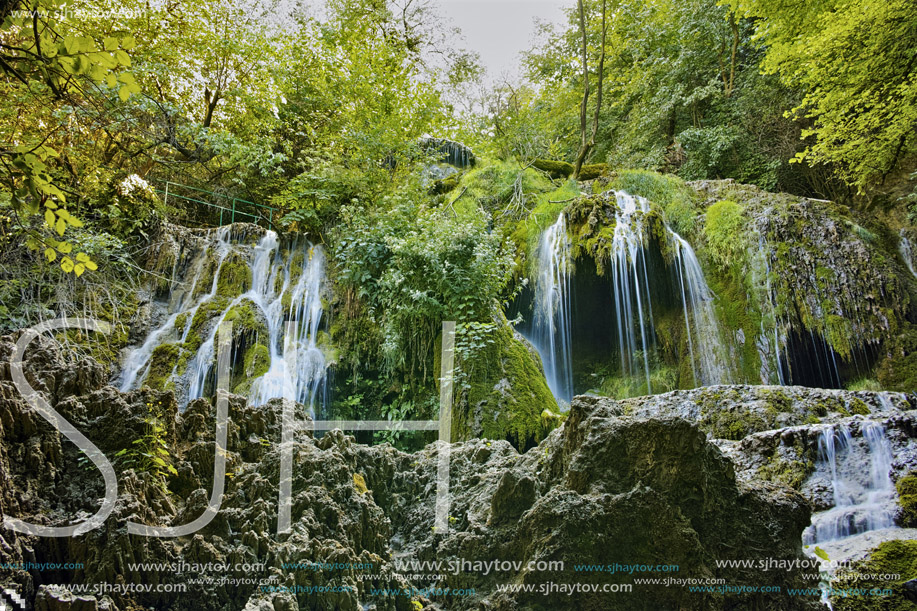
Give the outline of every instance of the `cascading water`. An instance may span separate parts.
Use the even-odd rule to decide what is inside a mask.
[[[906,265],[913,276],[917,277],[917,268],[915,268],[914,250],[911,241],[905,234],[904,230],[902,230],[899,236],[899,251]]]
[[[642,369],[645,374],[648,392],[652,392],[650,379],[649,348],[654,342],[654,337],[647,337],[653,330],[649,285],[644,248],[645,235],[642,214],[649,210],[649,201],[621,192],[617,192],[616,224],[610,254],[613,292],[622,374],[636,376],[642,363]]]
[[[652,297],[645,248],[649,237],[645,219],[650,210],[649,200],[622,192],[616,192],[617,207],[615,228],[610,255],[613,287],[622,371],[626,375],[636,375],[642,366],[648,391],[652,392],[650,374],[650,350],[655,342],[652,308]],[[690,244],[668,226],[664,225],[666,237],[673,255],[675,270],[687,333],[686,337],[695,386],[703,386],[728,382],[729,374],[725,364],[720,332],[713,307],[713,295],[706,283],[701,266]]]
[[[269,340],[271,365],[267,373],[253,384],[251,400],[256,406],[276,397],[288,398],[313,407],[320,387],[325,378],[326,364],[324,354],[316,344],[323,313],[321,300],[325,275],[325,258],[321,247],[310,247],[308,251],[309,262],[291,290],[291,305],[285,316],[280,297],[265,306],[270,332]],[[283,294],[290,289],[290,271],[285,269]]]
[[[571,333],[570,244],[565,217],[562,213],[557,221],[540,236],[537,254],[538,275],[536,279],[532,342],[541,356],[548,385],[555,397],[560,401],[568,404],[573,395]]]
[[[148,375],[153,351],[172,335],[179,317],[185,312],[187,322],[182,331],[182,342],[189,332],[190,324],[200,305],[214,297],[218,286],[219,272],[226,257],[231,249],[231,226],[225,226],[216,230],[212,243],[197,251],[190,266],[190,279],[183,281],[179,278],[179,258],[176,259],[172,272],[170,296],[169,313],[164,323],[149,334],[141,346],[131,351],[123,363],[119,386],[121,391],[125,392],[135,387]],[[195,299],[194,296],[201,281],[206,259],[210,253],[215,253],[217,273],[213,276],[209,292]]]
[[[125,360],[119,387],[125,392],[148,381],[157,349],[173,347],[178,356],[164,384],[174,389],[182,404],[211,393],[215,383],[215,343],[221,322],[233,321],[234,351],[242,344],[240,333],[255,333],[246,342],[264,350],[262,354],[255,352],[233,355],[246,371],[238,377],[251,375],[260,357],[263,367],[253,380],[247,380],[232,390],[247,394],[250,404],[259,405],[273,398],[286,398],[314,407],[326,375],[326,360],[317,343],[323,316],[322,298],[327,296],[324,251],[305,240],[282,244],[276,233],[267,230],[254,247],[244,244],[229,226],[215,231],[196,248],[189,264],[180,266],[177,258],[173,271],[169,303],[162,324],[148,335],[142,345],[130,352]],[[250,276],[250,287],[236,295],[218,294],[222,276],[230,273],[225,264],[229,256],[240,257]],[[206,269],[213,269],[213,277],[205,294],[199,285]],[[250,320],[236,322],[242,315],[240,311],[250,316]],[[190,281],[183,283],[179,280],[182,275],[189,275]]]
[[[460,143],[445,139],[428,136],[421,138],[420,143],[421,148],[428,153],[436,153],[440,155],[440,162],[455,166],[456,168],[465,169],[476,166],[476,159],[474,154],[470,148]]]
[[[615,227],[609,248],[608,275],[611,285],[615,335],[621,372],[624,377],[644,379],[646,391],[652,393],[651,354],[656,344],[653,308],[654,292],[664,288],[677,294],[684,318],[688,352],[695,386],[725,383],[730,379],[720,332],[713,306],[713,295],[706,282],[699,262],[690,244],[667,225],[663,224],[667,250],[671,253],[669,286],[653,286],[647,250],[652,234],[647,219],[651,211],[648,200],[622,192],[615,192]],[[549,386],[558,400],[568,403],[573,393],[571,326],[571,247],[565,215],[561,214],[557,221],[540,236],[536,260],[537,270],[535,287],[532,341],[541,354]]]
[[[856,443],[848,427],[842,424],[826,428],[819,436],[819,462],[829,470],[831,481],[834,506],[827,510],[813,515],[811,524],[803,534],[804,543],[808,545],[832,541],[868,531],[894,527],[894,501],[896,493],[890,475],[892,451],[883,426],[877,422],[867,421],[861,423],[860,432],[865,445]],[[866,458],[863,453],[867,453],[870,466],[868,479],[864,479],[862,465]]]

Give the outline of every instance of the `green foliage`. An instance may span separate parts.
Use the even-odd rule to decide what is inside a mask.
[[[62,271],[80,276],[84,271],[96,269],[96,265],[84,251],[73,254],[73,245],[62,239],[68,228],[79,228],[84,224],[67,209],[74,192],[64,182],[68,153],[62,154],[64,140],[57,134],[56,123],[49,115],[80,102],[91,90],[102,89],[117,94],[122,102],[140,90],[132,74],[124,70],[132,64],[127,53],[136,44],[132,36],[94,38],[84,35],[58,19],[61,13],[59,3],[54,0],[33,0],[21,5],[19,10],[4,10],[0,15],[0,72],[6,77],[0,86],[10,103],[0,116],[0,159],[3,172],[0,181],[9,195],[18,230],[27,236],[26,244],[30,249],[43,251],[48,262],[58,262]],[[33,226],[29,219],[40,215],[45,222],[42,231]],[[25,107],[35,111],[23,116]]]
[[[623,170],[616,173],[607,187],[643,197],[661,207],[669,224],[680,234],[688,236],[693,233],[697,217],[700,213],[696,192],[676,176],[649,171],[635,170]]]
[[[846,389],[852,391],[882,391],[883,389],[881,384],[875,379],[863,377],[865,378],[860,378],[851,382],[846,385]]]
[[[791,166],[788,161],[801,149],[800,128],[782,114],[797,103],[800,96],[773,76],[760,74],[757,65],[763,50],[752,38],[753,23],[737,18],[714,0],[642,0],[614,4],[605,51],[605,100],[599,116],[599,129],[594,157],[616,169],[627,167],[676,172],[687,179],[734,178],[770,189],[806,190],[817,186],[805,168]],[[560,28],[545,24],[539,33],[539,44],[525,58],[529,78],[539,85],[540,96],[523,104],[510,105],[493,114],[495,127],[527,121],[556,136],[551,157],[571,160],[580,143],[578,123],[582,84],[579,62],[578,11],[569,10],[567,24]],[[587,25],[590,40],[598,40],[601,22],[593,18]],[[600,50],[590,44],[589,54],[596,57]]]
[[[766,71],[777,74],[789,85],[802,88],[806,95],[792,113],[797,117],[806,119],[807,128],[802,133],[803,138],[813,137],[815,141],[796,157],[817,164],[832,164],[847,182],[862,190],[877,185],[917,153],[917,141],[912,127],[917,119],[917,76],[913,70],[917,56],[913,42],[917,36],[917,22],[913,17],[913,3],[909,0],[861,0],[776,4],[767,0],[725,0],[744,16],[756,18],[756,38],[768,45],[762,66]]]
[[[339,285],[354,303],[345,308],[336,336],[341,345],[343,362],[355,365],[374,361],[389,375],[402,374],[412,388],[429,384],[437,338],[442,320],[475,321],[489,320],[513,268],[512,258],[503,251],[498,236],[487,233],[487,221],[476,207],[442,209],[429,206],[424,192],[404,190],[397,195],[387,196],[373,209],[349,206],[342,210],[342,223],[334,232],[334,251],[340,266],[337,273]],[[352,324],[365,330],[358,336],[342,336],[341,328]]]
[[[130,446],[119,451],[115,455],[126,467],[134,469],[139,472],[150,474],[156,484],[166,491],[169,477],[177,475],[177,471],[173,464],[167,438],[167,431],[159,417],[155,415],[152,403],[147,403],[148,413],[144,420],[145,431],[142,436],[132,441]]]

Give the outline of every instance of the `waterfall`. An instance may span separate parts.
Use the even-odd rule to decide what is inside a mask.
[[[421,138],[419,143],[421,148],[428,153],[435,153],[439,155],[439,161],[461,169],[467,169],[476,165],[476,159],[474,154],[470,148],[458,142],[440,138],[426,136]]]
[[[616,192],[617,203],[615,228],[610,253],[610,265],[622,375],[636,376],[641,365],[646,378],[647,392],[651,393],[649,350],[655,339],[646,335],[653,332],[649,286],[644,247],[645,232],[643,225],[643,216],[649,209],[649,202],[645,199],[632,196],[623,192]]]
[[[905,263],[911,274],[917,277],[917,268],[915,268],[914,257],[914,252],[912,243],[906,235],[904,230],[901,229],[899,243],[899,251]]]
[[[705,281],[700,264],[691,246],[675,232],[670,232],[676,246],[676,263],[680,280],[683,307],[695,385],[700,386],[729,382],[729,375],[722,358],[722,348],[720,344],[720,332],[713,306],[713,296]]]
[[[728,383],[730,377],[713,304],[713,296],[696,255],[690,244],[664,223],[664,244],[671,254],[669,286],[652,285],[647,247],[653,231],[646,219],[651,211],[648,200],[622,192],[613,192],[615,199],[615,225],[608,252],[607,276],[610,282],[613,313],[612,326],[616,341],[621,374],[624,378],[644,380],[647,394],[652,392],[651,356],[656,347],[655,324],[653,312],[654,292],[675,293],[684,319],[688,357],[690,361],[694,386]],[[549,387],[560,402],[568,402],[573,395],[571,281],[571,243],[564,213],[540,236],[535,259],[536,264],[532,342],[541,354]]]
[[[650,351],[655,343],[651,288],[648,271],[645,246],[649,239],[649,232],[645,220],[651,208],[647,199],[616,191],[616,224],[610,251],[610,265],[622,374],[633,376],[642,372],[646,379],[647,391],[652,393],[650,373]],[[691,245],[666,224],[665,233],[673,255],[676,279],[686,327],[686,338],[695,387],[729,382],[729,374],[725,363],[720,331],[713,306],[713,295],[705,280],[702,268]]]
[[[267,373],[253,384],[250,399],[253,404],[260,405],[272,398],[283,397],[314,407],[315,400],[326,373],[326,363],[324,355],[316,344],[323,313],[321,300],[325,278],[325,258],[321,247],[309,246],[308,253],[308,264],[291,290],[291,305],[285,314],[280,297],[265,307],[268,318],[270,336],[269,340],[271,365]],[[287,272],[284,276],[284,287],[280,295],[290,289],[290,276]]]
[[[565,217],[562,213],[556,222],[540,236],[537,253],[538,275],[536,279],[532,342],[541,356],[548,385],[557,400],[569,404],[573,394],[572,369],[570,281],[570,244]]]
[[[833,508],[813,515],[811,524],[803,534],[804,543],[808,545],[840,539],[860,533],[894,526],[894,501],[896,493],[890,477],[892,451],[883,426],[877,422],[867,421],[861,424],[860,432],[866,447],[856,444],[848,427],[841,424],[825,428],[818,437],[819,461],[822,467],[827,466],[831,479]],[[867,458],[870,466],[867,479],[863,464]]]
[[[182,342],[186,337],[193,317],[200,305],[212,299],[217,291],[219,275],[224,261],[231,249],[231,226],[225,226],[216,230],[212,244],[205,244],[203,248],[196,250],[190,266],[191,271],[190,278],[185,281],[180,280],[179,260],[177,256],[172,272],[170,296],[169,315],[161,326],[151,332],[140,347],[130,351],[122,366],[119,388],[123,393],[138,386],[138,382],[145,378],[149,372],[150,359],[154,350],[169,338],[180,315],[187,313],[187,323],[183,329]],[[206,261],[211,252],[216,253],[216,266],[209,292],[196,299],[186,309],[185,304],[188,299],[192,299],[201,280]]]
[[[246,394],[251,405],[260,405],[273,398],[286,398],[314,407],[326,375],[326,359],[318,344],[323,315],[322,299],[327,297],[324,249],[302,239],[283,243],[274,231],[266,231],[254,246],[245,243],[228,226],[211,232],[193,248],[189,263],[183,264],[178,257],[174,266],[168,304],[164,306],[163,323],[150,332],[142,344],[126,356],[119,384],[123,392],[138,387],[148,380],[157,349],[171,344],[178,356],[166,381],[167,387],[173,388],[181,404],[212,393],[215,383],[215,347],[218,330],[224,319],[233,321],[233,356],[235,377],[244,380],[232,391]],[[241,260],[250,275],[250,287],[235,295],[219,294],[221,274],[230,273],[226,262],[230,255]],[[241,363],[242,333],[255,334],[246,340],[248,350],[255,344],[263,349],[263,367],[251,381],[245,379],[251,372],[240,373],[240,368],[254,367],[253,363]],[[214,270],[212,279],[203,278],[207,269]],[[209,280],[209,289],[205,291],[200,284]]]

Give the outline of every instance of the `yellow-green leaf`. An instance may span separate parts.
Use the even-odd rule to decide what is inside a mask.
[[[46,249],[45,249],[44,253],[47,258],[49,262],[53,262],[56,258],[56,251],[52,248],[48,248]]]
[[[125,66],[130,66],[131,63],[129,55],[125,51],[118,49],[113,52],[114,58],[121,64]]]
[[[53,228],[57,219],[57,218],[52,210],[46,210],[44,214],[45,221],[47,225]]]
[[[65,233],[66,229],[66,223],[63,218],[58,218],[56,223],[54,226],[55,231],[61,236]]]
[[[72,246],[69,242],[63,241],[65,242],[61,242],[57,245],[57,249],[63,254],[69,254],[72,250]]]
[[[75,273],[77,277],[81,276],[82,274],[85,270],[85,266],[81,263],[77,263],[74,267],[74,273]]]
[[[70,274],[74,269],[74,262],[68,257],[64,257],[61,261],[60,265],[63,271]]]

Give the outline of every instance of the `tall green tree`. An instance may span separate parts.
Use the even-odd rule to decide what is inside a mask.
[[[881,185],[892,174],[902,169],[912,169],[917,152],[917,7],[912,0],[798,0],[779,2],[768,0],[728,0],[727,4],[741,15],[755,19],[755,38],[768,46],[762,65],[768,73],[777,74],[789,85],[802,88],[805,94],[800,104],[793,109],[793,115],[808,122],[802,137],[814,136],[814,142],[798,155],[798,160],[833,165],[844,179],[861,191]]]

